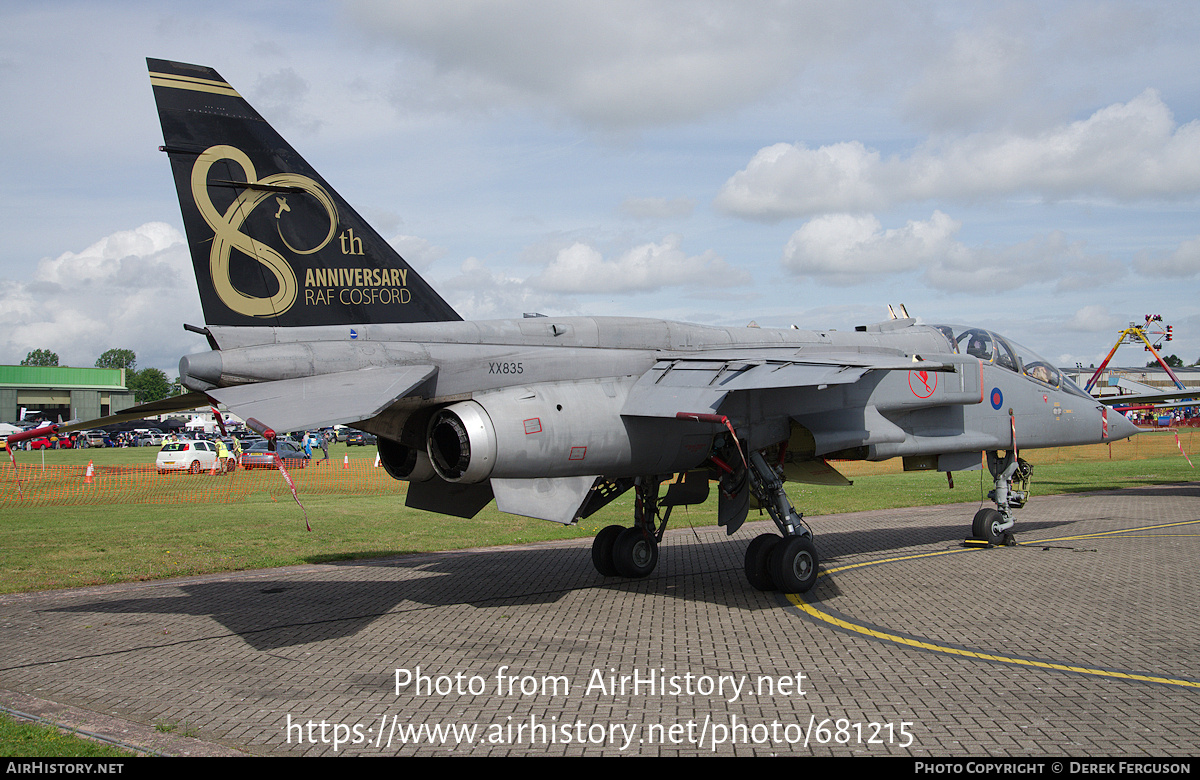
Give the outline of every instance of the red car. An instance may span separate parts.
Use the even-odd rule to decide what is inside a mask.
[[[73,443],[69,438],[47,437],[41,437],[32,440],[30,444],[31,449],[52,449],[54,441],[57,441],[58,449],[69,449],[73,448]]]

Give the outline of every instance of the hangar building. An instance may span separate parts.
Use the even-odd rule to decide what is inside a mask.
[[[20,416],[22,408],[27,409],[26,418],[38,416],[51,420],[94,419],[118,412],[135,405],[134,393],[126,387],[125,369],[16,366],[0,364],[0,421],[16,422]]]

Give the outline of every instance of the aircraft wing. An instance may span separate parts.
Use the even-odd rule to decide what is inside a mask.
[[[1156,403],[1154,402],[1187,398],[1193,398],[1200,399],[1200,389],[1192,388],[1181,390],[1175,390],[1159,393],[1152,393],[1133,395],[1115,395],[1094,397],[1096,401],[1108,406],[1123,406],[1135,404]]]
[[[436,372],[436,367],[427,365],[366,369],[287,380],[235,386],[185,394],[131,407],[117,414],[95,420],[75,421],[54,426],[55,431],[62,433],[104,427],[150,416],[195,409],[221,403],[244,420],[253,417],[277,431],[303,430],[366,420],[413,390]],[[28,438],[18,433],[11,439]]]
[[[410,365],[390,367],[376,367],[337,373],[214,389],[207,391],[207,395],[219,401],[244,420],[255,419],[277,431],[303,430],[357,422],[373,417],[397,400],[405,396],[435,374],[437,369],[431,365]]]
[[[679,412],[714,412],[730,392],[795,387],[820,387],[838,384],[853,384],[870,371],[885,370],[952,371],[954,366],[933,361],[915,360],[901,355],[873,355],[865,353],[825,354],[810,358],[759,356],[752,358],[715,355],[691,355],[660,360],[634,385],[621,411],[621,415],[630,416],[675,418]]]
[[[101,428],[151,416],[194,409],[211,405],[211,401],[205,394],[193,392],[131,407],[116,414],[95,420],[81,421],[75,420],[53,426],[55,432],[62,433]],[[9,437],[14,441],[25,437],[15,434]]]

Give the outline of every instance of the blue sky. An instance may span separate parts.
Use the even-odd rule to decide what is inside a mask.
[[[336,3],[0,3],[0,229],[0,363],[16,363],[32,348],[52,348],[66,364],[89,365],[108,347],[125,347],[173,375],[179,355],[206,347],[181,324],[203,322],[145,66],[147,55],[216,67],[466,318],[515,317],[525,313],[650,316],[714,324],[846,329],[885,318],[887,304],[904,303],[922,321],[979,324],[993,328],[1064,365],[1099,361],[1127,322],[1161,312],[1179,336],[1168,348],[1189,363],[1200,357],[1200,219],[1200,5],[1150,2],[569,2],[340,2]],[[1126,347],[1117,362],[1140,365],[1144,353]]]

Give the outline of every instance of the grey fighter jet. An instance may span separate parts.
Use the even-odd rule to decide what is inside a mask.
[[[804,592],[817,580],[818,556],[811,533],[784,491],[784,480],[845,484],[828,460],[902,458],[906,470],[990,470],[995,504],[974,516],[972,535],[995,545],[1010,539],[1014,509],[1025,504],[1028,469],[1017,449],[1106,442],[1132,435],[1138,429],[1088,396],[1046,361],[1002,336],[982,328],[919,324],[902,310],[891,319],[848,332],[714,327],[638,318],[529,316],[513,320],[466,322],[211,68],[149,59],[149,68],[207,324],[185,327],[206,337],[212,351],[182,357],[179,375],[192,394],[129,410],[122,418],[219,402],[264,434],[345,424],[377,435],[379,456],[389,475],[408,482],[407,506],[469,519],[493,499],[501,511],[571,524],[631,489],[636,494],[633,524],[602,529],[592,545],[594,567],[604,576],[643,577],[655,570],[660,542],[673,507],[706,501],[712,482],[719,489],[718,522],[731,534],[743,524],[752,501],[768,513],[780,532],[754,538],[745,555],[746,578],[758,589]]]

